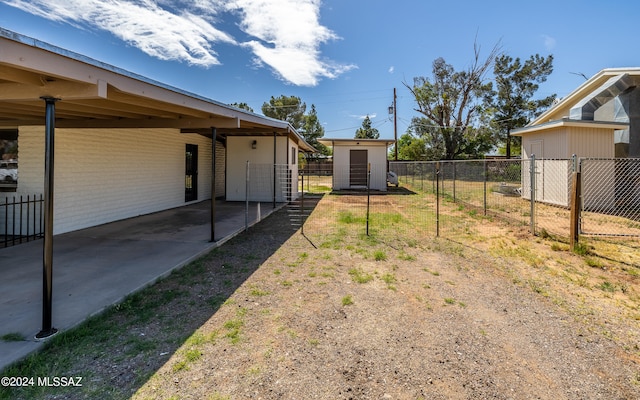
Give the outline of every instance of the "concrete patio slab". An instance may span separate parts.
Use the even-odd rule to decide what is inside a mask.
[[[215,242],[210,242],[210,200],[199,203],[55,236],[53,240],[53,326],[60,331],[68,330],[88,318],[121,301],[128,295],[154,282],[217,247],[245,229],[246,224],[251,226],[275,211],[272,203],[250,203],[247,213],[244,202],[216,202]],[[42,326],[43,240],[38,240],[0,250],[0,336],[10,333],[21,334],[27,340],[11,342],[0,341],[0,370],[41,347],[45,342],[34,338]]]

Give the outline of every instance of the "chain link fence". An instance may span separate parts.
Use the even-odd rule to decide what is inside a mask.
[[[579,159],[579,168],[581,175],[581,196],[580,233],[587,235],[626,236],[640,236],[640,159],[587,159]]]
[[[461,234],[467,230],[466,217],[480,216],[490,219],[500,219],[539,235],[551,234],[563,240],[569,239],[572,234],[571,222],[574,215],[578,215],[581,235],[640,236],[640,159],[546,159],[538,160],[534,158],[525,160],[480,160],[421,162],[389,162],[388,169],[397,176],[399,187],[388,186],[385,191],[359,190],[332,190],[337,175],[343,181],[350,171],[329,171],[330,164],[320,172],[305,172],[305,187],[298,188],[307,193],[330,193],[324,214],[338,212],[337,219],[355,220],[370,228],[377,218],[411,222],[398,225],[397,229],[405,229],[413,233],[433,236]],[[574,171],[582,169],[582,183],[576,210],[572,210],[573,183]]]

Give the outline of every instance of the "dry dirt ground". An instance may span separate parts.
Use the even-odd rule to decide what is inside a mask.
[[[362,235],[362,226],[346,217],[336,222],[321,202],[305,229],[306,236],[292,230],[287,212],[283,211],[223,246],[223,251],[206,261],[202,276],[188,291],[221,301],[218,310],[192,330],[192,335],[163,360],[164,364],[136,390],[133,398],[226,399],[640,399],[640,314],[638,292],[637,266],[590,265],[561,245],[506,226],[486,231],[486,221],[479,220],[466,238],[419,238],[410,232],[391,237],[403,221],[391,219],[385,234]],[[167,304],[167,307],[185,307],[184,314],[191,311],[183,304]]]
[[[640,266],[619,263],[592,255],[574,255],[565,243],[529,235],[523,228],[509,226],[451,209],[441,238],[425,235],[415,217],[392,196],[377,198],[372,217],[376,227],[366,236],[361,216],[363,198],[324,196],[305,225],[304,235],[293,225],[291,210],[283,209],[227,243],[202,260],[183,269],[57,341],[39,362],[26,361],[41,369],[23,369],[33,375],[84,376],[82,389],[47,388],[39,392],[14,392],[7,398],[84,399],[103,398],[169,399],[640,399]]]

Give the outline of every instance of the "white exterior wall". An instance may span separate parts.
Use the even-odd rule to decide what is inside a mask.
[[[387,191],[387,149],[386,145],[343,145],[338,143],[334,143],[333,152],[333,190],[350,189],[350,150],[368,150],[368,161],[371,165],[370,187],[372,190]]]
[[[536,157],[536,201],[563,206],[569,206],[570,198],[570,162],[561,160],[570,160],[573,154],[583,158],[614,158],[615,150],[613,136],[613,130],[581,127],[561,127],[556,129],[551,129],[541,132],[535,132],[524,135],[522,139],[522,151],[524,159],[529,159],[534,152]],[[608,198],[600,197],[594,200],[602,204],[612,204],[613,198],[610,193],[614,193],[613,188],[615,183],[613,177],[606,183],[601,184],[610,185],[612,190],[602,190]],[[523,197],[529,199],[530,187],[530,178],[528,168],[524,168],[522,173],[523,191]]]
[[[185,187],[185,144],[198,144],[198,201],[210,198],[211,190],[211,140],[197,134],[181,134],[175,129],[55,129],[54,200],[54,235],[184,205]],[[40,193],[44,192],[44,127],[19,127],[19,181],[16,195]],[[5,193],[11,197],[15,193]]]
[[[269,202],[273,201],[274,145],[274,138],[270,136],[228,136],[227,141],[227,155],[226,200],[231,201],[247,201],[246,191],[247,187],[246,178],[248,161],[250,165],[249,184],[249,201],[256,201]],[[298,160],[291,160],[291,149],[295,147],[297,155],[298,146],[286,137],[276,137],[276,202],[286,201],[286,193],[291,190],[293,198],[297,197],[297,190],[296,186],[298,170]],[[252,143],[255,139],[257,148],[252,149]]]

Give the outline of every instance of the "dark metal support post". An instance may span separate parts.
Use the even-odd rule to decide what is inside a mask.
[[[46,104],[45,119],[45,168],[44,229],[43,273],[43,298],[42,321],[42,329],[36,336],[37,339],[42,339],[50,336],[56,333],[57,329],[53,328],[52,323],[52,281],[53,259],[53,215],[54,209],[53,205],[54,199],[54,163],[55,123],[55,103],[58,99],[48,97],[43,98]]]
[[[211,128],[212,138],[212,153],[211,186],[211,223],[210,242],[215,242],[215,225],[216,209],[215,205],[216,201],[216,153],[217,131],[218,130],[214,127]]]

